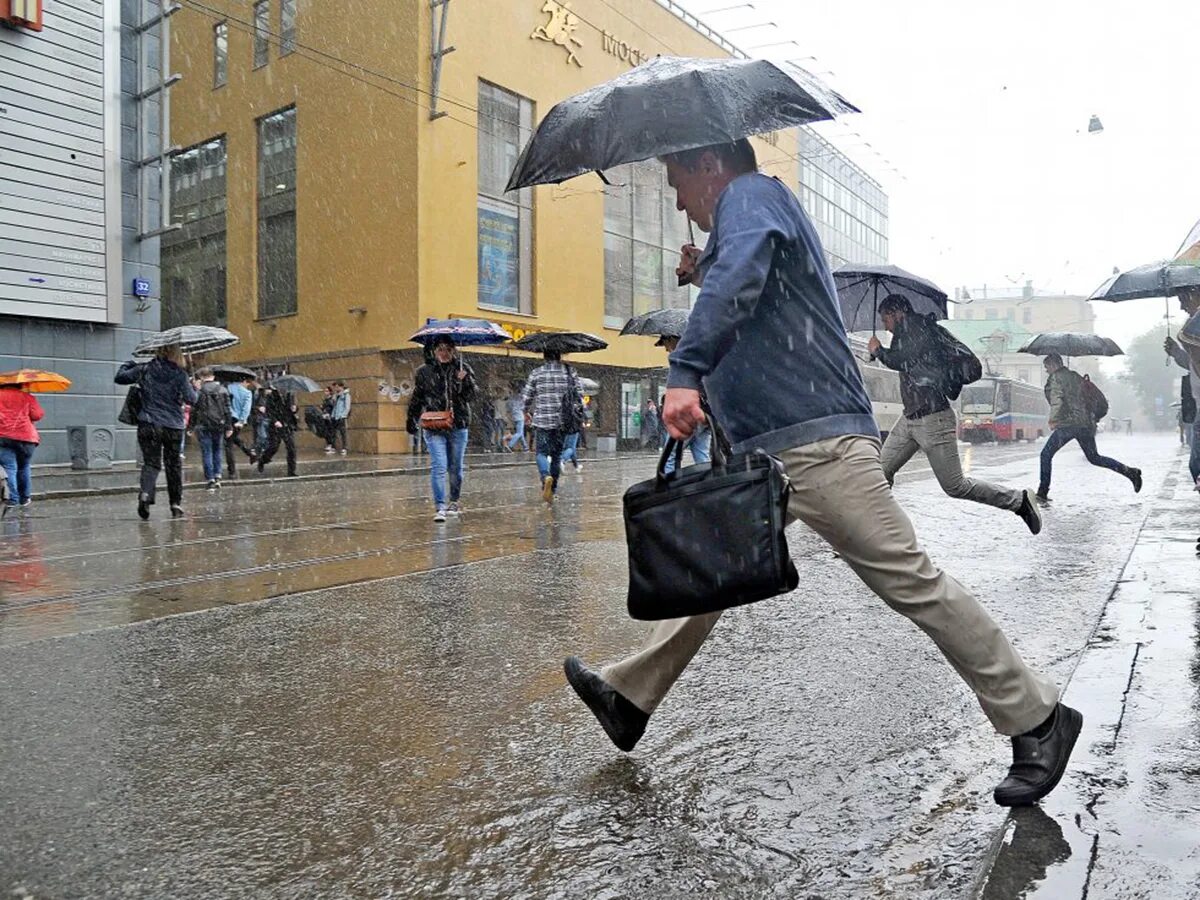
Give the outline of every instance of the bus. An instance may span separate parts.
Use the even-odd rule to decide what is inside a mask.
[[[958,400],[959,426],[959,439],[969,442],[1007,442],[1025,440],[1030,441],[1043,436],[1049,431],[1048,422],[1049,407],[1042,388],[1023,382],[997,376],[985,376],[977,382],[964,386]]]
[[[879,361],[869,359],[866,340],[856,334],[850,336],[851,347],[864,381],[868,396],[872,403],[874,416],[882,436],[886,438],[888,432],[897,419],[904,411],[899,386],[899,376],[897,372],[887,368]]]

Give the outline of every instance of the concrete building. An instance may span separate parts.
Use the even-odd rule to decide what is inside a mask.
[[[574,0],[499,0],[487,3],[363,3],[354,8],[276,0],[246,4],[213,0],[202,8],[188,5],[175,19],[173,55],[184,78],[174,91],[174,139],[186,149],[174,160],[173,217],[183,227],[164,242],[164,320],[226,323],[243,341],[222,358],[250,365],[285,365],[319,380],[344,379],[352,389],[351,447],[359,451],[406,450],[404,391],[423,355],[407,338],[429,317],[466,316],[493,319],[515,336],[538,330],[583,330],[608,339],[608,350],[572,359],[582,374],[598,381],[596,433],[631,442],[638,438],[639,408],[665,388],[665,355],[648,340],[617,337],[628,316],[661,306],[689,306],[694,295],[677,287],[673,270],[688,230],[659,165],[651,162],[608,172],[609,187],[594,176],[506,195],[504,182],[535,124],[557,101],[656,55],[727,56],[740,51],[669,0]],[[508,395],[537,361],[520,351],[483,349],[468,354],[491,399]],[[761,166],[796,189],[799,133],[794,129],[755,140]]]
[[[19,3],[34,18],[0,24],[0,309],[0,371],[24,367],[53,370],[73,380],[68,393],[39,395],[47,416],[39,425],[42,441],[35,463],[63,463],[76,456],[80,465],[104,466],[114,459],[133,459],[136,451],[135,431],[115,421],[125,393],[112,383],[113,374],[146,331],[158,330],[158,240],[150,234],[158,221],[158,160],[143,166],[138,162],[161,149],[158,25],[136,30],[157,15],[158,4],[113,0],[59,0],[53,3]],[[74,426],[91,430],[74,432],[70,445],[67,431]],[[3,10],[12,13],[19,4],[5,4]]]
[[[1041,332],[1070,331],[1090,334],[1095,332],[1095,314],[1090,303],[1082,296],[1037,294],[1031,282],[1017,291],[984,287],[975,289],[957,289],[950,308],[952,318],[946,326],[981,358],[988,372],[1035,384],[1045,383],[1045,376],[1040,357],[1016,352]],[[1070,367],[1095,379],[1099,371],[1095,357],[1083,357],[1071,359]]]

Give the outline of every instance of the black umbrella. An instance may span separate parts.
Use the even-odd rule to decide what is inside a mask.
[[[727,142],[858,111],[854,106],[805,70],[791,63],[746,59],[700,59],[659,56],[619,76],[558,103],[548,112],[518,159],[506,190],[562,181],[592,171],[601,171],[624,164],[689,149]]]
[[[932,282],[892,265],[844,265],[832,271],[846,331],[876,331],[884,326],[878,316],[878,303],[892,293],[902,295],[910,302],[915,313],[923,315],[934,314],[937,319],[947,319],[948,301],[946,293]]]
[[[580,332],[537,332],[524,336],[512,345],[516,348],[534,353],[555,352],[562,354],[592,352],[606,348],[608,343],[593,335]]]
[[[625,324],[620,333],[622,335],[648,335],[679,338],[683,335],[691,310],[672,308],[655,310],[632,317]]]
[[[1173,264],[1167,260],[1140,266],[1112,276],[1093,292],[1088,299],[1118,302],[1138,299],[1173,296],[1188,288],[1200,288],[1200,264]]]
[[[216,380],[224,382],[239,382],[244,380],[257,378],[257,374],[253,371],[247,368],[241,366],[229,364],[213,365],[212,371]]]
[[[321,391],[322,387],[318,382],[305,376],[296,374],[286,374],[273,379],[269,382],[269,386],[282,393],[312,393]]]
[[[1057,354],[1064,356],[1110,356],[1123,355],[1123,350],[1111,339],[1094,334],[1066,332],[1050,332],[1038,335],[1018,352],[1042,356]]]

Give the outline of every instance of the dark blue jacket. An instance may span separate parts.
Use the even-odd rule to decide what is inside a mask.
[[[715,414],[738,452],[758,448],[773,454],[797,446],[844,435],[879,436],[869,398],[846,336],[833,281],[815,230],[795,196],[779,181],[756,172],[738,177],[725,188],[717,202],[714,225],[700,263],[704,282],[682,339],[670,358],[669,387],[700,389],[703,382]]]
[[[142,406],[138,422],[180,430],[184,429],[183,405],[196,403],[197,395],[185,370],[168,360],[156,358],[145,364],[130,361],[123,364],[114,378],[115,383],[121,385],[142,384]]]

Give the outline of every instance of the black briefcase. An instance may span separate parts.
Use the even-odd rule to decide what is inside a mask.
[[[799,581],[784,535],[790,484],[781,461],[761,451],[726,456],[721,449],[723,437],[714,422],[713,462],[681,468],[683,446],[672,439],[664,450],[654,479],[630,486],[623,498],[629,565],[628,611],[632,618],[644,620],[659,620],[706,613],[762,600],[795,590]],[[670,455],[675,454],[676,470],[668,476],[663,470]]]

